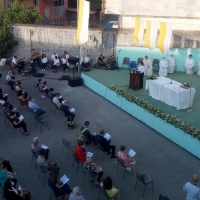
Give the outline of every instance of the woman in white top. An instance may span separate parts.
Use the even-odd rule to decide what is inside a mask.
[[[139,86],[141,90],[143,87],[143,83],[144,71],[145,69],[143,61],[140,61],[139,64],[138,70],[140,73],[140,81]]]
[[[44,73],[47,63],[47,59],[46,54],[42,54],[41,63],[42,70]]]
[[[56,55],[55,57],[53,67],[53,73],[57,73],[57,68],[60,64],[60,61],[58,57]]]
[[[67,60],[64,54],[61,60],[61,63],[63,67],[63,72],[65,73],[68,67],[67,65],[68,63],[67,64]]]

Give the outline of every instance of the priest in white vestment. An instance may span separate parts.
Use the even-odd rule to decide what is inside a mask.
[[[197,75],[200,75],[200,61],[199,63],[199,67]]]
[[[144,65],[145,69],[144,72],[144,76],[148,76],[153,74],[152,67],[152,62],[150,58],[147,57],[149,56],[145,56],[145,58],[143,60]]]
[[[164,56],[163,59],[160,61],[159,66],[160,66],[159,71],[159,76],[167,76],[168,66],[168,62]]]
[[[173,73],[174,72],[175,64],[175,60],[173,55],[172,53],[168,59],[168,73]]]
[[[189,55],[189,58],[186,59],[185,64],[186,74],[191,74],[189,75],[193,74],[194,70],[195,62],[193,58],[192,59],[192,55]]]

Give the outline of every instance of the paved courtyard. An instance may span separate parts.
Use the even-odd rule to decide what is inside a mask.
[[[64,126],[64,121],[61,121],[59,115],[54,115],[53,110],[49,105],[48,101],[43,99],[39,99],[34,91],[33,82],[37,83],[37,78],[31,77],[30,79],[22,81],[22,85],[29,95],[34,97],[38,105],[47,112],[43,115],[48,121],[50,130],[48,131],[46,126],[40,133],[40,127],[36,128],[35,122],[33,116],[30,117],[30,113],[24,109],[23,112],[30,136],[23,137],[18,130],[16,130],[15,139],[11,135],[11,123],[8,129],[5,127],[3,115],[1,115],[0,127],[0,156],[9,160],[17,173],[16,177],[20,185],[28,189],[31,193],[33,200],[48,200],[50,193],[46,178],[45,185],[42,187],[43,174],[38,180],[39,168],[34,169],[35,159],[31,165],[31,153],[29,147],[32,141],[32,138],[38,136],[40,139],[40,143],[47,145],[50,149],[50,159],[61,167],[60,176],[66,174],[70,179],[69,183],[70,187],[80,186],[84,197],[88,200],[97,200],[99,192],[95,186],[91,192],[91,184],[87,178],[82,186],[83,175],[83,171],[80,165],[77,175],[75,174],[76,162],[72,169],[72,153],[67,160],[67,148],[62,155],[62,138],[76,142],[76,134],[80,134],[80,128],[87,119],[90,123],[89,131],[98,133],[102,129],[112,135],[112,144],[115,144],[117,152],[121,144],[126,145],[128,151],[131,148],[137,152],[135,158],[137,162],[133,171],[133,176],[127,173],[124,180],[122,180],[124,170],[120,166],[116,174],[117,164],[116,159],[111,159],[107,155],[101,163],[102,155],[100,151],[96,157],[96,150],[92,147],[86,146],[86,149],[94,153],[93,161],[102,166],[104,173],[103,177],[111,176],[115,187],[119,188],[121,192],[120,197],[121,200],[158,200],[159,193],[167,196],[173,200],[182,200],[187,196],[183,193],[182,188],[186,181],[190,180],[192,174],[196,173],[200,175],[199,160],[163,137],[156,132],[132,117],[109,102],[83,86],[72,88],[69,86],[67,81],[63,81],[47,79],[49,88],[53,86],[56,92],[60,92],[62,96],[70,102],[70,106],[76,109],[76,115],[75,120],[80,125],[76,129],[71,130]],[[146,192],[144,197],[142,197],[144,186],[139,182],[135,191],[134,187],[136,182],[136,172],[145,173],[153,179],[155,193],[152,193],[151,186],[147,186]],[[8,90],[3,84],[3,92],[8,94],[10,103],[19,109],[19,104],[15,93]],[[48,71],[46,77],[61,77],[61,72],[54,74]],[[6,70],[0,71],[5,75],[0,79],[5,81]],[[22,77],[16,74],[17,79]],[[107,198],[100,196],[102,200]]]

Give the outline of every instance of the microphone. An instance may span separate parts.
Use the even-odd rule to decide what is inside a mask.
[[[172,85],[172,78],[173,80],[176,75],[175,73],[174,75],[171,79],[170,85],[171,83]]]

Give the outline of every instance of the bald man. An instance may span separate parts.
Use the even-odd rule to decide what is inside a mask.
[[[186,182],[186,183],[183,188],[183,192],[184,191],[187,193],[186,200],[199,200],[200,198],[200,189],[197,185],[198,180],[198,176],[197,175],[193,175],[192,177],[192,181],[190,182]]]
[[[69,199],[70,200],[85,200],[85,198],[81,195],[81,191],[79,187],[77,186],[73,188],[73,193],[70,194]]]

